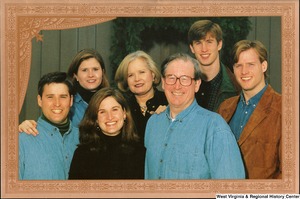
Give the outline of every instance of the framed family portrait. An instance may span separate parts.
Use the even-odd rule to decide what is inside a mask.
[[[215,198],[217,194],[268,194],[273,193],[284,194],[288,193],[292,194],[299,193],[299,66],[299,4],[298,0],[178,0],[77,0],[73,1],[65,0],[51,0],[47,1],[27,0],[1,0],[1,133],[1,198],[89,198],[112,197],[139,198],[143,197],[202,198]],[[102,51],[105,61],[112,65],[110,50],[112,49],[106,41],[111,39],[112,22],[119,18],[166,18],[170,19],[195,18],[249,18],[253,22],[257,22],[251,33],[251,38],[257,38],[259,34],[266,33],[260,39],[264,40],[269,49],[271,66],[271,83],[282,96],[282,179],[266,180],[124,180],[52,180],[45,181],[35,180],[18,180],[18,126],[21,121],[31,116],[35,117],[38,113],[38,107],[35,103],[37,79],[43,74],[54,69],[66,71],[66,67],[77,50],[88,44],[96,48],[106,48],[108,52]],[[189,50],[188,46],[181,43],[165,50],[149,50],[156,59],[178,49]],[[90,35],[101,35],[103,39],[95,37],[90,41]],[[112,75],[115,69],[111,68],[107,71]],[[61,50],[56,51],[50,50],[57,47]],[[42,68],[44,64],[49,62],[49,66]]]

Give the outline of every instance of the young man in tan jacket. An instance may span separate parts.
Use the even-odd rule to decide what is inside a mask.
[[[242,86],[242,91],[240,95],[226,100],[221,104],[218,111],[228,123],[238,142],[244,162],[246,174],[246,178],[253,179],[277,179],[282,177],[282,170],[281,153],[282,111],[281,106],[282,102],[281,95],[274,91],[270,85],[266,83],[266,72],[268,67],[267,56],[267,51],[262,42],[243,40],[236,43],[233,50],[234,62],[233,70],[238,83]]]

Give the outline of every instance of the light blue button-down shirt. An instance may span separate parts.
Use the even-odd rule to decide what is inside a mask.
[[[79,133],[78,129],[70,124],[70,129],[62,136],[58,128],[48,123],[43,119],[39,118],[37,124],[37,129],[40,133],[36,137],[25,133],[19,133],[19,180],[64,180],[68,179],[68,175],[70,167],[74,152],[76,148],[79,143]]]
[[[79,124],[83,118],[86,110],[88,106],[88,102],[87,104],[80,95],[79,93],[76,93],[74,96],[73,104],[70,110],[69,117],[72,122],[73,126],[78,127]]]
[[[160,114],[153,114],[148,121],[146,128],[145,143],[145,147],[147,148],[145,166],[145,179],[241,179],[245,178],[245,174],[244,167],[239,149],[234,136],[225,120],[219,114],[206,110],[199,106],[195,101],[186,109],[176,116],[176,120],[172,121],[169,106],[166,111]]]

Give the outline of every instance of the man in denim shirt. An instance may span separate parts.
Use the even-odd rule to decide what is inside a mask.
[[[39,118],[37,124],[37,128],[39,132],[39,136],[34,136],[23,133],[19,133],[19,180],[64,180],[68,178],[69,170],[74,151],[79,143],[79,133],[78,128],[72,126],[71,122],[68,117],[69,111],[73,101],[72,88],[72,84],[67,79],[66,73],[60,72],[55,72],[44,75],[39,82],[38,87],[38,104],[41,108],[42,114]]]
[[[241,157],[240,151],[230,128],[222,117],[216,113],[210,111],[199,106],[195,99],[195,94],[198,90],[201,84],[200,75],[199,62],[188,55],[179,53],[166,58],[162,66],[162,87],[164,90],[169,104],[166,110],[160,114],[155,114],[151,116],[147,124],[145,139],[145,147],[147,148],[145,164],[145,179],[241,179],[245,178],[244,166]]]

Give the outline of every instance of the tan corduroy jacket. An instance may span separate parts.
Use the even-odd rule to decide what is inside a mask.
[[[276,179],[281,178],[282,172],[281,154],[282,120],[281,122],[282,114],[282,103],[281,94],[276,93],[269,84],[266,90],[244,128],[238,141],[239,146],[242,154],[246,172],[246,178],[253,179]],[[218,109],[218,113],[229,123],[236,109],[240,97],[236,96],[228,99],[223,102]]]

